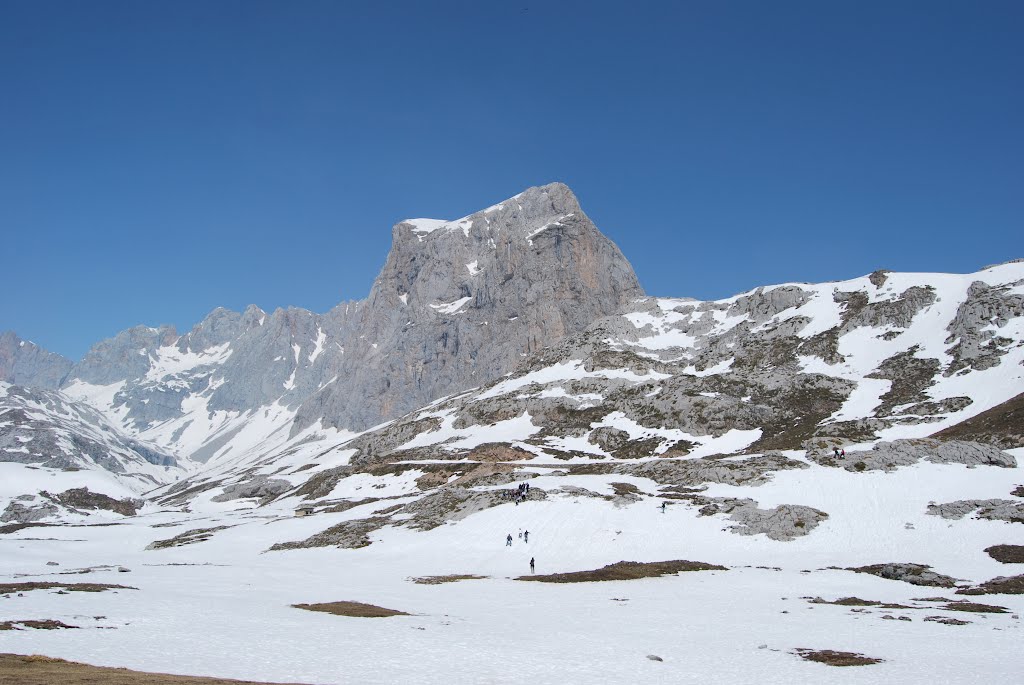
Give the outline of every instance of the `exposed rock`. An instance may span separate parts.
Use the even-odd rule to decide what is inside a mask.
[[[729,527],[730,532],[745,535],[765,534],[769,539],[780,541],[788,541],[807,534],[828,517],[826,513],[808,506],[798,505],[782,505],[769,509],[761,509],[753,499],[713,498],[697,497],[695,501],[703,505],[699,511],[702,516],[725,514],[739,525]]]
[[[215,532],[229,528],[230,526],[218,526],[216,527],[190,530],[168,539],[160,540],[155,541],[146,546],[145,550],[157,550],[194,544],[208,540]]]
[[[967,625],[972,622],[958,619],[952,617],[938,616],[929,616],[922,619],[927,622],[934,622],[949,625]]]
[[[949,587],[954,587],[957,582],[955,578],[934,572],[929,566],[911,563],[886,563],[846,569],[860,573],[865,573],[878,576],[885,579],[901,581],[920,586]]]
[[[975,519],[1000,520],[1015,523],[1024,523],[1024,502],[1018,502],[1009,500],[989,499],[987,500],[964,500],[928,506],[926,513],[932,515],[936,515],[946,519],[958,520],[976,511]]]
[[[36,522],[57,515],[61,509],[50,503],[42,503],[34,506],[30,506],[17,501],[11,501],[0,517],[0,522],[29,523]]]
[[[41,495],[73,511],[86,510],[107,510],[126,516],[134,516],[144,503],[141,499],[116,499],[104,494],[91,492],[87,487],[71,489],[56,495],[51,495],[43,490]]]
[[[271,478],[267,476],[259,476],[247,481],[226,486],[223,493],[212,498],[212,501],[221,502],[246,498],[258,498],[262,501],[269,501],[292,489],[291,482],[284,480]]]
[[[981,281],[975,281],[969,288],[966,299],[960,306],[955,317],[947,328],[949,335],[945,342],[953,346],[946,351],[954,357],[953,361],[945,371],[945,375],[949,376],[963,369],[983,370],[998,365],[1014,340],[999,335],[994,331],[1005,327],[1011,319],[1024,316],[1024,295],[1010,293],[1011,286],[993,287]]]
[[[733,485],[745,484],[750,485],[762,484],[768,482],[772,473],[780,470],[809,468],[806,463],[794,460],[778,454],[771,454],[760,456],[726,460],[704,459],[685,459],[681,460],[669,459],[616,466],[613,471],[620,474],[648,478],[660,484],[680,486],[693,486],[709,483],[717,483]]]
[[[842,467],[850,471],[895,470],[899,467],[911,465],[922,460],[934,463],[995,466],[1010,469],[1017,465],[1014,457],[996,448],[979,443],[930,439],[909,439],[878,443],[869,451],[850,451],[843,457],[836,457],[831,447],[810,449],[807,454],[808,458],[822,465]]]
[[[386,516],[376,516],[367,518],[342,522],[310,537],[302,541],[276,543],[270,547],[270,551],[276,551],[305,548],[326,547],[336,547],[350,549],[365,547],[371,544],[369,534],[391,523],[391,518]]]

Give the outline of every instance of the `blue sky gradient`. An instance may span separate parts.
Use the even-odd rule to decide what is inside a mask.
[[[299,306],[323,312],[342,300],[364,298],[389,249],[391,224],[408,217],[458,218],[536,185],[561,180],[573,188],[593,221],[620,246],[650,294],[718,299],[764,283],[844,279],[879,269],[964,272],[1024,255],[1024,8],[1021,2],[431,2],[73,2],[0,0],[0,224],[5,286],[0,303],[0,326],[77,360],[91,344],[132,325],[171,323],[184,332],[214,308]]]

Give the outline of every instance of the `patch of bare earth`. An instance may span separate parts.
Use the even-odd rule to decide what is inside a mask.
[[[37,655],[0,654],[0,683],[15,685],[123,685],[273,685],[268,683],[197,677],[139,672],[121,668],[98,667]]]
[[[984,550],[990,557],[999,562],[1008,564],[1013,563],[1024,563],[1024,546],[1018,545],[995,545]]]
[[[1009,577],[997,577],[990,580],[986,581],[975,587],[958,589],[956,594],[967,595],[1010,594],[1024,594],[1024,575],[1018,575]]]
[[[557,583],[571,583],[628,580],[662,576],[687,571],[720,570],[729,570],[725,567],[719,565],[683,560],[656,562],[640,562],[622,561],[594,570],[540,575],[520,576],[515,580]]]
[[[1006,607],[969,602],[953,602],[946,605],[942,608],[949,611],[954,611],[978,613],[992,613],[1001,614],[1010,613]]]
[[[379,617],[406,616],[411,614],[400,611],[358,602],[346,601],[339,601],[335,602],[311,604],[296,604],[292,607],[313,611],[328,613],[336,615],[355,617]]]
[[[842,667],[849,666],[861,666],[882,663],[883,659],[873,658],[857,653],[828,650],[815,650],[804,648],[794,649],[794,653],[806,660],[829,665]]]
[[[870,606],[885,609],[912,609],[921,608],[895,603],[884,603],[879,601],[867,600],[856,597],[848,597],[842,598],[832,601],[825,600],[819,597],[815,597],[808,600],[811,604],[826,604],[842,606],[848,606],[863,607]]]
[[[49,630],[60,629],[77,629],[78,626],[67,625],[60,621],[49,619],[43,620],[13,620],[0,622],[0,631],[12,630],[35,629]],[[5,682],[0,679],[0,683]]]
[[[33,582],[24,582],[22,583],[12,583],[0,584],[0,595],[18,593],[36,590],[43,590],[56,589],[65,592],[100,592],[108,590],[127,589],[138,590],[133,587],[114,584],[88,583]]]
[[[457,582],[465,580],[482,579],[488,578],[485,576],[466,574],[455,574],[451,575],[428,576],[412,578],[413,583],[424,585],[434,585]]]

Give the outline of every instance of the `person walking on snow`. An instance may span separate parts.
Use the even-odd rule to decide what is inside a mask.
[[[535,568],[535,561],[533,557],[531,557],[530,563],[531,573],[534,572]]]
[[[507,546],[511,546],[513,541],[513,539],[511,533],[509,533],[507,537]]]
[[[662,505],[661,506],[662,513],[665,513],[666,509],[666,505],[667,503],[663,501]]]
[[[525,531],[523,535],[524,543],[528,543],[529,530]]]

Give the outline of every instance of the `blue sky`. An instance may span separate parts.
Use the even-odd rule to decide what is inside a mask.
[[[92,343],[135,324],[171,323],[184,332],[216,306],[299,306],[322,312],[343,300],[364,298],[387,253],[392,224],[406,217],[458,218],[536,185],[558,180],[571,185],[594,222],[621,247],[649,294],[718,298],[766,283],[844,279],[879,269],[964,272],[1024,255],[1024,3],[1014,2],[511,2],[76,2],[0,0],[0,230],[4,271],[0,326],[77,360]]]

